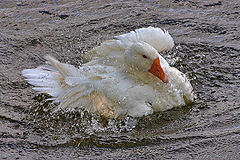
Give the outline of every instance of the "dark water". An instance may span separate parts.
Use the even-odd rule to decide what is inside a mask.
[[[240,74],[240,2],[236,0],[225,1],[221,0],[198,1],[176,0],[166,1],[143,0],[135,1],[68,1],[58,0],[46,1],[42,0],[32,1],[14,1],[2,0],[0,4],[0,149],[0,159],[140,159],[239,159],[240,155]],[[57,57],[60,61],[70,63],[76,66],[80,66],[82,55],[95,46],[112,37],[132,30],[150,25],[167,29],[174,39],[176,44],[174,50],[165,54],[165,58],[174,66],[186,74],[190,79],[197,97],[195,103],[190,106],[179,107],[169,111],[158,113],[138,119],[127,117],[121,120],[112,120],[108,121],[99,117],[82,112],[69,114],[59,112],[54,114],[49,111],[52,106],[45,101],[46,95],[39,95],[33,91],[20,74],[21,70],[27,68],[33,68],[44,63],[44,55],[49,54]]]

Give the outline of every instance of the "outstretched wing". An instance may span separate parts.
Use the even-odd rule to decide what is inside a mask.
[[[140,42],[145,42],[152,46],[159,52],[170,50],[174,46],[174,42],[173,39],[170,34],[166,31],[159,28],[149,27],[148,28],[144,28],[138,29],[129,33],[121,35],[114,37],[117,39],[117,43],[122,46],[122,47],[127,48],[133,44],[133,43]]]
[[[149,27],[148,28],[144,28],[138,29],[122,35],[117,36],[116,35],[114,40],[111,40],[103,42],[100,46],[96,47],[89,52],[85,57],[86,61],[94,60],[98,62],[99,63],[104,63],[108,61],[106,60],[113,61],[123,61],[123,57],[122,54],[124,54],[127,48],[131,46],[134,43],[139,42],[143,42],[147,43],[152,46],[159,52],[170,50],[173,48],[174,44],[173,38],[171,36],[168,32],[159,28]]]
[[[29,84],[34,85],[33,89],[37,91],[42,93],[46,93],[54,97],[59,100],[60,100],[63,95],[67,89],[71,88],[77,82],[84,81],[84,79],[86,79],[84,75],[80,73],[78,69],[73,66],[69,64],[60,63],[59,61],[54,58],[50,56],[46,56],[47,61],[47,65],[40,66],[34,69],[24,69],[21,74],[25,77]]]
[[[92,113],[98,113],[106,117],[114,117],[115,113],[113,107],[113,103],[107,98],[102,94],[96,91],[95,83],[100,83],[97,75],[91,74],[91,70],[84,73],[84,68],[78,69],[71,65],[62,63],[50,56],[46,56],[47,62],[48,65],[38,67],[34,69],[26,69],[22,71],[23,75],[30,84],[34,86],[33,89],[41,93],[46,93],[54,97],[49,99],[57,101],[55,102],[60,102],[59,106],[54,110],[62,109],[66,111],[70,111],[76,109],[82,108]],[[90,76],[86,77],[87,72]],[[96,71],[94,67],[92,72]],[[96,68],[101,71],[101,68]]]

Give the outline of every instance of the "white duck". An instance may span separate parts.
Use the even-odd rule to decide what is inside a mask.
[[[117,117],[121,115],[129,115],[134,117],[138,117],[150,114],[154,111],[164,111],[172,108],[176,106],[182,106],[193,101],[194,97],[193,92],[193,88],[183,73],[172,67],[165,60],[158,52],[169,50],[174,46],[173,38],[165,31],[158,28],[149,27],[135,30],[129,33],[117,36],[115,40],[107,41],[90,51],[87,55],[88,62],[84,64],[78,69],[71,65],[62,63],[50,56],[46,56],[48,65],[44,66],[40,66],[35,69],[26,69],[21,72],[29,83],[35,86],[34,90],[51,95],[55,101],[60,103],[57,109],[69,111],[75,110],[81,108],[93,113],[97,113],[105,117],[110,118]]]

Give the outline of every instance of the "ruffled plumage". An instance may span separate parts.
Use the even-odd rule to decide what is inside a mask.
[[[158,28],[149,27],[135,30],[129,33],[118,36],[113,40],[103,42],[100,46],[96,47],[89,52],[86,57],[88,62],[84,64],[78,69],[71,65],[62,63],[50,56],[46,56],[47,65],[37,67],[36,69],[26,69],[22,71],[22,74],[31,85],[35,86],[33,89],[41,93],[46,93],[52,96],[54,100],[60,102],[56,109],[62,109],[68,111],[75,109],[82,108],[90,112],[99,114],[108,118],[118,117],[120,115],[129,115],[135,117],[151,114],[155,111],[162,111],[170,109],[176,106],[181,106],[193,101],[194,97],[193,93],[193,89],[186,76],[175,68],[169,66],[166,61],[158,52],[169,50],[174,46],[173,40],[169,33]],[[159,58],[161,66],[168,77],[168,83],[163,83],[159,78],[148,72],[154,59]]]

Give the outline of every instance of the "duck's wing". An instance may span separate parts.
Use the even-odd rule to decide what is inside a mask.
[[[123,55],[125,51],[125,48],[123,48],[115,41],[117,40],[110,40],[103,42],[101,45],[94,48],[84,55],[84,61],[88,62],[87,65],[103,64],[105,65],[112,66],[116,66],[122,63],[123,59]]]
[[[103,66],[98,66],[86,68],[88,66],[78,69],[71,65],[60,62],[54,58],[50,56],[46,56],[47,61],[47,65],[41,66],[34,69],[26,69],[22,71],[23,76],[25,77],[29,84],[34,85],[33,89],[41,93],[47,93],[53,97],[48,100],[53,100],[60,103],[56,109],[56,110],[61,109],[67,111],[69,111],[82,108],[92,113],[97,113],[106,117],[114,117],[114,111],[112,108],[112,104],[111,100],[107,98],[99,91],[101,89],[95,86],[99,86],[100,82],[103,77],[101,77],[102,73],[100,72],[105,72]]]
[[[29,84],[33,85],[34,87],[33,89],[41,93],[46,93],[50,95],[56,99],[57,100],[61,100],[62,97],[66,90],[67,90],[76,84],[82,82],[82,85],[87,79],[87,77],[79,70],[73,66],[69,64],[60,63],[59,61],[54,58],[50,56],[46,56],[47,64],[47,65],[40,66],[34,69],[24,69],[21,74],[25,77]]]
[[[145,42],[152,46],[159,52],[166,51],[172,49],[174,45],[174,43],[173,39],[170,34],[165,30],[160,29],[162,28],[147,27],[149,28],[144,28],[138,29],[129,33],[121,35],[114,37],[117,39],[117,43],[119,43],[119,45],[125,48],[127,48],[133,44],[133,43],[140,42]]]
[[[143,28],[132,31],[128,33],[117,36],[116,35],[114,40],[110,40],[103,42],[100,46],[93,48],[90,52],[85,55],[85,60],[87,61],[96,60],[100,61],[97,63],[104,63],[108,65],[116,65],[121,64],[121,63],[124,59],[123,60],[123,55],[127,49],[128,48],[133,44],[137,42],[145,42],[152,46],[159,52],[166,51],[172,49],[174,45],[174,43],[173,39],[170,34],[166,31],[159,28],[149,27],[147,28]]]

